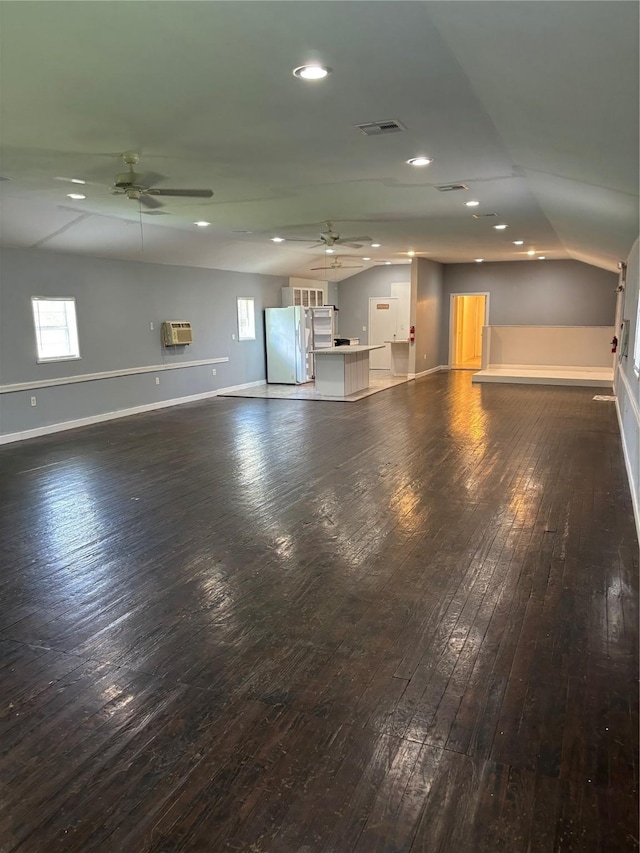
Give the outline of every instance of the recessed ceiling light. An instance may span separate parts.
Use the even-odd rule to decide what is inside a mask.
[[[523,245],[524,241],[522,240],[515,240],[517,241],[513,241],[513,244],[518,246]]]
[[[527,250],[527,255],[532,256],[534,256],[536,254],[535,250],[529,250],[528,252]]]
[[[308,64],[295,68],[293,71],[294,76],[307,80],[317,80],[325,78],[331,71],[330,68],[316,64]]]
[[[410,257],[414,257],[416,253],[414,252],[416,251],[408,251],[407,254]]]
[[[285,238],[280,237],[276,236],[276,237],[271,238],[271,241],[277,243],[284,242],[285,240]]]
[[[382,244],[378,243],[372,243],[370,247],[377,248],[381,247]]]
[[[465,202],[465,206],[470,207],[474,207],[479,206],[480,202],[476,200],[473,200]]]
[[[541,260],[545,260],[546,258],[546,256],[539,256],[538,259]]]
[[[81,200],[86,199],[86,195],[78,193],[68,193],[67,197],[74,200]]]
[[[507,228],[508,226],[505,224],[499,224],[494,226],[493,227],[497,230],[503,230]]]
[[[86,183],[84,180],[75,178],[71,178],[70,181],[75,184],[85,185]]]
[[[206,227],[210,225],[212,223],[205,221],[198,221],[194,222],[194,224],[199,227]]]
[[[335,253],[335,250],[331,248],[326,248],[325,251],[325,253],[331,254]]]
[[[417,166],[426,166],[430,165],[433,161],[433,159],[428,157],[423,156],[419,156],[410,159],[406,161],[408,165]]]
[[[370,261],[372,259],[369,257],[363,257],[362,260],[366,261]]]
[[[391,262],[390,261],[386,261],[385,264],[386,265],[391,265]]]
[[[481,263],[485,260],[481,258],[476,258],[475,261],[477,263]]]

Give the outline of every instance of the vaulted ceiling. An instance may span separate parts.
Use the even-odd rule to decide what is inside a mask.
[[[357,268],[329,274],[310,270],[331,261],[314,242],[328,219],[342,236],[370,236],[361,249],[338,247],[337,254],[350,265],[408,261],[408,251],[445,263],[481,259],[531,261],[528,250],[549,258],[573,258],[613,270],[638,236],[638,4],[634,2],[392,2],[295,2],[50,2],[2,3],[1,226],[3,244],[126,259],[339,280]],[[137,172],[152,174],[157,187],[212,188],[212,199],[163,198],[164,207],[148,212],[126,196],[112,194],[115,175],[126,170],[119,154],[128,150],[141,154]],[[292,69],[312,60],[333,69],[325,80],[310,82],[294,78]],[[355,125],[394,119],[407,129],[377,136],[365,136]],[[83,201],[69,199],[71,177],[85,180]],[[434,159],[428,167],[414,168],[405,161],[420,154]],[[271,243],[272,236],[309,237],[309,242]],[[435,187],[463,183],[468,189],[443,193]],[[194,226],[196,219],[212,223],[204,229]],[[499,216],[473,218],[472,212]]]

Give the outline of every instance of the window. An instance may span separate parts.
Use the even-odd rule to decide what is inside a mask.
[[[247,340],[255,340],[255,319],[254,298],[243,298],[239,297],[237,300],[238,326],[238,338],[240,341]]]
[[[75,306],[75,298],[52,298],[32,297],[32,304],[38,356],[38,362],[72,359],[80,358],[77,329]]]

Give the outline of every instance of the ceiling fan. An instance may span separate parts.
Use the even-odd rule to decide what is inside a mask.
[[[138,201],[140,205],[150,208],[158,208],[164,205],[156,197],[209,198],[213,197],[213,191],[209,189],[167,189],[157,188],[152,186],[157,180],[163,180],[164,176],[155,173],[139,174],[134,171],[134,166],[138,163],[140,158],[138,154],[133,152],[124,152],[121,156],[129,171],[116,175],[112,195],[126,195],[129,199]]]
[[[336,245],[346,246],[352,248],[361,248],[362,243],[357,241],[367,242],[371,242],[371,238],[368,236],[342,237],[338,232],[333,231],[333,221],[326,221],[327,230],[320,232],[317,238],[291,237],[287,237],[285,241],[309,242],[315,239],[319,240],[314,246],[321,246],[332,247]]]
[[[339,257],[333,258],[330,264],[325,264],[324,266],[311,268],[311,270],[315,271],[320,270],[333,270],[352,269],[361,268],[364,266],[360,264],[343,264]]]

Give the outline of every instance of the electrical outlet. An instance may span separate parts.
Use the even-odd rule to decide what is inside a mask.
[[[232,340],[236,340],[236,336],[235,333],[232,333]]]
[[[31,396],[30,401],[31,406],[34,407],[37,405],[37,400],[35,396]]]
[[[425,353],[423,356],[423,360],[426,360],[427,357]]]
[[[154,329],[154,324],[155,323],[151,322],[149,324],[149,328],[152,332]]]
[[[159,377],[155,377],[155,384],[158,385],[160,384],[160,380]]]
[[[217,370],[216,368],[212,368],[212,375],[215,376],[217,375]]]

